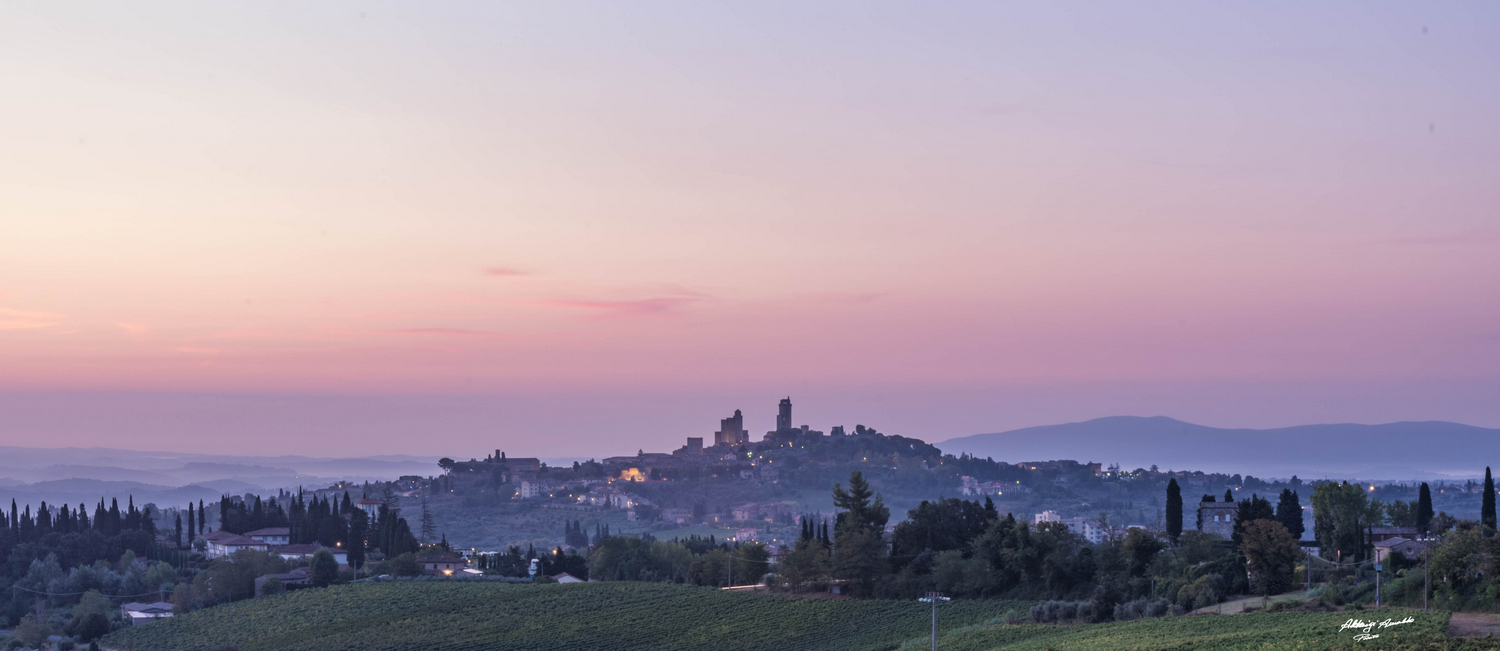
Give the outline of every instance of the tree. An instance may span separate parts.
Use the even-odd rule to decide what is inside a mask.
[[[174,547],[180,549],[182,545],[183,524],[180,512],[175,517],[175,526],[173,534]]]
[[[889,510],[879,495],[874,493],[860,471],[851,472],[848,492],[836,483],[832,493],[835,506],[843,510],[838,516],[835,526],[832,565],[834,577],[849,580],[851,589],[860,594],[868,594],[873,591],[874,583],[887,569],[886,558],[887,548],[883,535],[885,525],[889,518]]]
[[[455,464],[455,460],[445,457],[439,460],[438,464],[443,471],[450,473]]]
[[[1167,534],[1175,540],[1180,537],[1183,525],[1183,505],[1180,487],[1173,477],[1167,487],[1167,496],[1165,508],[1166,528]]]
[[[309,578],[311,585],[318,587],[325,587],[335,582],[338,577],[338,564],[332,553],[324,547],[313,554],[309,567],[310,571]]]
[[[808,586],[825,578],[830,571],[828,547],[811,534],[811,523],[807,537],[797,541],[793,550],[784,555],[779,565],[780,575],[791,592],[799,592]]]
[[[31,648],[39,648],[47,641],[48,630],[44,624],[36,619],[34,615],[28,614],[22,618],[20,624],[13,630],[13,637]]]
[[[1364,529],[1370,518],[1370,506],[1366,493],[1357,485],[1351,485],[1347,482],[1335,483],[1330,481],[1316,485],[1311,500],[1314,518],[1314,535],[1324,553],[1330,555],[1338,552],[1343,561],[1361,560],[1364,549]]]
[[[1278,594],[1287,590],[1291,584],[1296,561],[1301,554],[1297,541],[1281,523],[1270,519],[1260,519],[1245,525],[1239,549],[1246,559],[1251,585],[1255,592],[1264,595]]]
[[[987,510],[976,501],[964,501],[953,497],[934,502],[922,501],[916,509],[909,510],[907,520],[896,525],[891,541],[892,551],[897,568],[926,550],[941,551],[966,548],[972,540],[984,532],[994,510]],[[804,538],[813,538],[809,529],[811,523],[804,520]]]
[[[1427,483],[1423,482],[1420,486],[1418,503],[1417,504],[1414,523],[1418,530],[1424,535],[1429,533],[1431,529],[1431,522],[1435,514],[1433,509],[1431,493]]]
[[[1275,512],[1269,501],[1253,494],[1249,500],[1240,500],[1237,505],[1232,540],[1236,545],[1240,544],[1243,531],[1247,525],[1257,520],[1274,520],[1276,516]]]
[[[835,526],[835,530],[854,528],[883,530],[889,516],[889,510],[884,504],[881,496],[874,493],[860,471],[851,472],[847,493],[837,482],[833,490],[833,500],[836,507],[844,510],[838,517]]]
[[[1233,497],[1232,489],[1226,489],[1223,502],[1231,502],[1235,501]]]
[[[1303,511],[1298,494],[1290,489],[1282,489],[1275,513],[1275,520],[1281,523],[1287,530],[1294,540],[1300,540],[1305,530]]]
[[[1491,475],[1490,466],[1486,468],[1483,490],[1484,490],[1481,511],[1481,524],[1492,531],[1496,529],[1496,496],[1494,482]]]
[[[430,542],[436,533],[436,529],[435,524],[428,507],[428,501],[424,498],[421,503],[422,507],[421,523],[420,524],[421,542],[425,544]]]
[[[363,566],[365,561],[365,551],[368,533],[368,517],[363,509],[354,509],[351,513],[350,519],[347,557],[350,568],[357,570]]]

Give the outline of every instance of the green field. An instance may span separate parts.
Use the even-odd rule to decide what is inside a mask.
[[[1399,609],[1377,611],[1256,613],[1239,615],[1205,615],[1074,626],[1040,625],[984,625],[949,631],[940,638],[939,648],[945,651],[1035,650],[1182,651],[1368,649],[1500,649],[1500,643],[1477,640],[1451,640],[1445,635],[1450,614],[1442,611],[1424,612]],[[1416,622],[1370,631],[1380,637],[1356,642],[1353,630],[1340,631],[1340,626],[1353,617],[1367,621],[1400,620],[1408,616],[1414,617]],[[930,648],[923,642],[913,641],[902,646],[903,651],[915,651]]]
[[[114,633],[104,639],[106,648],[142,651],[200,649],[230,651],[310,650],[353,651],[520,649],[533,650],[669,650],[710,649],[725,651],[772,649],[891,650],[920,651],[928,648],[929,609],[913,601],[793,598],[663,584],[623,582],[557,585],[506,584],[487,582],[406,581],[359,584],[304,590],[222,606]],[[1449,613],[1404,610],[1264,613],[1179,617],[1090,625],[1006,625],[998,622],[1008,609],[1026,612],[1030,602],[954,601],[940,606],[943,651],[1042,650],[1419,649],[1500,649],[1500,639],[1450,640],[1446,635]],[[1411,615],[1415,623],[1371,631],[1381,637],[1355,642],[1354,631],[1339,631],[1347,619],[1398,620]]]
[[[237,651],[299,650],[354,651],[519,649],[550,650],[650,650],[891,649],[929,632],[931,611],[915,601],[802,599],[663,584],[622,582],[552,585],[520,585],[485,582],[416,581],[357,584],[305,590],[218,607],[113,633],[104,640],[107,646],[138,651],[233,649]],[[1030,603],[989,601],[954,602],[943,607],[944,627],[972,626],[999,616],[1008,608],[1026,609]]]

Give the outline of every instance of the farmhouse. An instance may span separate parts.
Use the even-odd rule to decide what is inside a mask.
[[[145,603],[132,602],[121,605],[122,617],[132,625],[150,622],[160,618],[169,618],[173,616],[173,604],[166,602]]]
[[[468,561],[462,557],[444,556],[429,557],[420,560],[425,573],[431,575],[451,576],[465,568]]]
[[[241,550],[267,551],[269,547],[267,543],[243,535],[222,531],[215,531],[204,536],[207,545],[204,551],[205,557],[211,559],[227,556]]]
[[[244,536],[250,538],[272,545],[287,545],[290,541],[290,529],[287,527],[273,527],[255,530],[245,533]]]

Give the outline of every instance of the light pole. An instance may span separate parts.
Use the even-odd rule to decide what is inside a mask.
[[[937,637],[938,633],[937,622],[937,603],[949,601],[952,599],[943,596],[938,592],[930,592],[924,597],[918,600],[922,602],[928,602],[932,604],[932,638],[932,651],[937,651]]]

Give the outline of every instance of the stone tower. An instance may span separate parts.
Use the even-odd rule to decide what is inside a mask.
[[[792,429],[792,403],[788,397],[781,400],[779,404],[778,415],[776,421],[776,430],[780,431]]]
[[[737,409],[732,417],[721,420],[721,430],[715,433],[714,444],[734,446],[749,442],[748,433],[744,430],[742,413]]]

